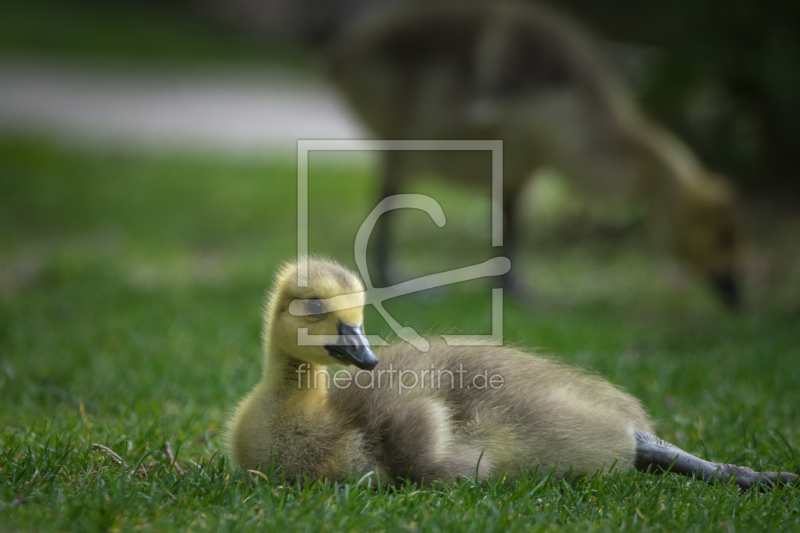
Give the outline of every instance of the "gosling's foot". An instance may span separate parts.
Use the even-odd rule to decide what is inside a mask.
[[[756,486],[761,490],[767,490],[779,485],[798,485],[798,476],[792,473],[782,472],[757,472],[749,468],[735,465],[710,462],[696,457],[648,432],[635,432],[636,443],[636,466],[638,470],[659,473],[671,472],[682,475],[694,476],[710,484],[732,481],[742,490],[748,490]]]

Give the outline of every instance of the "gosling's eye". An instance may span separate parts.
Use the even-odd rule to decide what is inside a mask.
[[[323,304],[317,299],[312,299],[307,302],[306,307],[307,313],[311,316],[317,317],[320,316],[325,312]]]

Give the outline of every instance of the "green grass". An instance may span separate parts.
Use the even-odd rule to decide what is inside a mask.
[[[110,60],[173,62],[186,63],[216,61],[251,64],[265,63],[271,66],[308,67],[314,63],[309,51],[255,32],[248,32],[216,22],[189,3],[182,6],[180,2],[154,2],[131,0],[6,0],[0,12],[0,55],[35,54],[38,58],[50,56],[74,56]]]
[[[732,487],[710,487],[684,479],[628,473],[571,483],[528,476],[517,482],[497,480],[481,485],[465,479],[453,487],[370,489],[358,484],[287,486],[276,476],[248,481],[228,466],[220,445],[220,432],[229,411],[260,375],[259,335],[262,299],[276,265],[295,253],[295,170],[293,161],[186,154],[154,156],[65,151],[37,141],[0,140],[0,530],[114,531],[119,530],[420,530],[498,531],[513,530],[796,530],[800,524],[800,495],[793,489],[739,495]],[[534,312],[514,301],[505,301],[505,334],[508,343],[533,348],[598,372],[641,399],[656,420],[660,435],[692,453],[762,469],[800,471],[800,335],[798,307],[798,220],[790,215],[754,216],[754,236],[761,239],[749,284],[750,308],[737,315],[723,313],[699,281],[679,277],[648,241],[635,216],[609,215],[611,222],[634,220],[613,239],[585,222],[550,189],[538,191],[564,208],[528,216],[528,255],[519,263],[548,309]],[[402,214],[399,267],[408,276],[473,263],[488,257],[488,206],[481,196],[442,184],[417,188],[438,198],[449,220],[441,230],[419,213]],[[316,155],[311,163],[310,242],[313,250],[352,265],[352,240],[377,187],[374,166]],[[423,331],[489,332],[489,283],[480,280],[394,301],[388,307],[397,319]],[[185,474],[176,474],[161,449],[169,441]],[[367,318],[367,331],[384,334],[389,330],[372,311]],[[126,463],[118,466],[91,443],[113,449]]]

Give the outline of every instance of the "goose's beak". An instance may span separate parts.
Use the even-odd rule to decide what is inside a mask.
[[[335,357],[342,359],[356,366],[361,369],[370,370],[376,367],[378,360],[370,347],[369,343],[364,335],[362,326],[355,327],[340,323],[338,328],[339,338],[337,344],[325,346],[329,353]]]
[[[713,278],[713,283],[723,301],[729,309],[738,309],[741,305],[741,295],[738,281],[732,273],[724,273]]]

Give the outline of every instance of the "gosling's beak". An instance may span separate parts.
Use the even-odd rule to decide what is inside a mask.
[[[361,369],[370,370],[376,367],[378,360],[371,349],[369,343],[365,337],[361,326],[355,327],[340,323],[338,329],[339,339],[336,345],[325,345],[326,349],[335,357],[345,360]]]
[[[713,277],[713,283],[724,303],[730,309],[738,309],[741,305],[741,295],[738,280],[732,273],[728,272]]]

